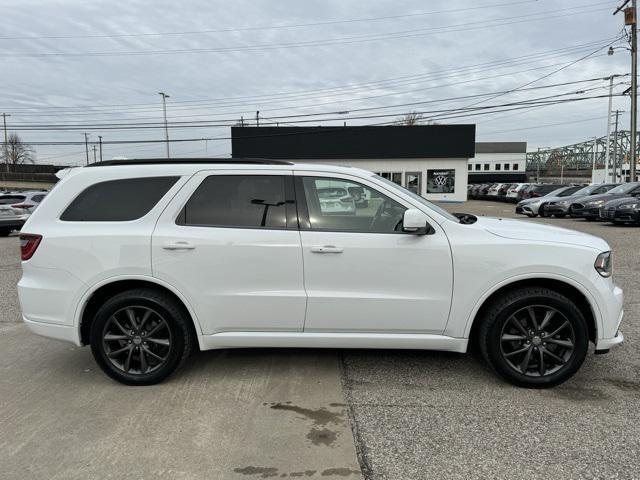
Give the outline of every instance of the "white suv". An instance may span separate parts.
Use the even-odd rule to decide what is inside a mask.
[[[69,172],[25,224],[21,238],[23,275],[18,286],[24,320],[35,333],[90,346],[99,366],[114,379],[127,384],[151,384],[161,381],[177,368],[193,350],[245,347],[296,347],[430,349],[465,353],[471,344],[476,345],[488,363],[509,382],[526,387],[548,387],[565,381],[578,370],[592,341],[598,354],[621,342],[622,292],[611,280],[611,250],[605,241],[582,233],[520,221],[450,214],[413,193],[369,172],[353,168],[268,161],[108,161]],[[348,215],[326,206],[318,192],[329,180],[334,188],[360,186],[368,199]]]

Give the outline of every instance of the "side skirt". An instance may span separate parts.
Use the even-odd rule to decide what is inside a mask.
[[[468,339],[429,334],[387,334],[365,333],[327,333],[305,332],[224,332],[215,334],[199,336],[201,350],[229,348],[336,348],[359,349],[412,349],[445,351],[465,353],[467,349]]]

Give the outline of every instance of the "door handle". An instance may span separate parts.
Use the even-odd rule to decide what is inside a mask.
[[[336,254],[341,253],[343,252],[343,248],[334,246],[332,245],[327,245],[323,246],[312,246],[311,248],[311,252],[316,253],[332,253]]]
[[[162,248],[166,250],[192,250],[196,248],[195,245],[190,242],[182,241],[178,241],[174,242],[168,242],[164,244]]]

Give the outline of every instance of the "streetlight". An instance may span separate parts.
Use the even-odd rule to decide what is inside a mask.
[[[166,105],[166,98],[170,98],[170,96],[163,92],[158,92],[158,94],[162,96],[164,122],[165,130],[166,150],[167,158],[170,158],[169,141],[168,126],[167,122]]]

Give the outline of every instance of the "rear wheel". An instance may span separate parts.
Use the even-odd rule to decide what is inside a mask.
[[[588,348],[589,339],[586,321],[580,311],[572,301],[556,292],[545,288],[529,287],[514,290],[502,296],[489,307],[478,332],[479,345],[483,356],[490,366],[505,379],[514,385],[530,388],[545,388],[554,386],[564,382],[574,375],[584,361]]]
[[[123,292],[106,301],[98,311],[92,324],[90,337],[92,352],[97,363],[106,374],[119,382],[130,385],[150,385],[162,381],[180,366],[190,354],[195,340],[189,325],[190,320],[182,307],[172,297],[152,289],[137,289]]]

